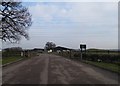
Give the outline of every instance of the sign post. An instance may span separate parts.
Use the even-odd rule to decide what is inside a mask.
[[[22,58],[24,54],[22,51],[21,54]]]
[[[80,44],[81,56],[81,61],[83,56],[82,54],[84,49],[86,53],[86,45],[84,44]]]

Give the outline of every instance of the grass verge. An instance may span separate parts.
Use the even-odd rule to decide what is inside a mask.
[[[22,59],[24,57],[9,57],[7,58],[3,58],[2,61],[2,65],[16,61]]]
[[[112,71],[120,74],[120,65],[111,63],[98,62],[88,61],[84,61],[84,62],[98,67]]]

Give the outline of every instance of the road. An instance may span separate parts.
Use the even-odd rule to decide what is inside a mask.
[[[33,57],[29,59],[9,65],[10,66],[3,67],[3,84],[118,84],[118,75],[114,73],[108,71],[95,67],[92,66],[84,63],[72,61],[72,60],[64,58],[60,56],[48,54],[40,54],[40,56]]]

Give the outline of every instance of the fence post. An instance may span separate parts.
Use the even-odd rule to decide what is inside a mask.
[[[71,57],[71,49],[70,51],[70,59]]]

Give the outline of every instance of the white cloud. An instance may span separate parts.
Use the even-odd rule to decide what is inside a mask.
[[[54,5],[54,3],[49,5],[47,5],[39,3],[37,5],[29,7],[29,9],[33,16],[33,19],[37,19],[41,18],[43,21],[50,22],[52,21],[52,19],[57,17],[59,18],[68,19],[74,22],[100,22],[105,23],[110,21],[114,21],[115,23],[115,16],[117,16],[117,13],[113,12],[113,11],[117,10],[117,3],[96,3],[83,2],[79,3],[68,3],[64,5],[68,5],[72,7],[70,8],[72,9],[68,10],[64,8],[60,8],[61,5]]]
[[[31,13],[33,18],[33,21],[36,21],[38,18],[40,18],[40,17],[43,18],[45,21],[50,21],[52,17],[50,14],[49,9],[46,7],[42,5],[37,4],[36,6],[29,7],[29,9]],[[48,13],[47,12],[48,12]],[[48,13],[49,13],[49,14]]]
[[[117,12],[117,3],[91,3],[87,2],[89,3],[74,3],[74,6],[73,4],[72,8],[68,14],[68,15],[73,21],[78,22],[87,22],[92,23],[90,22],[97,23],[95,22],[104,23],[112,21],[111,19],[115,20],[116,18],[117,20],[117,13],[114,12]],[[109,15],[113,14],[112,15],[112,16]]]

